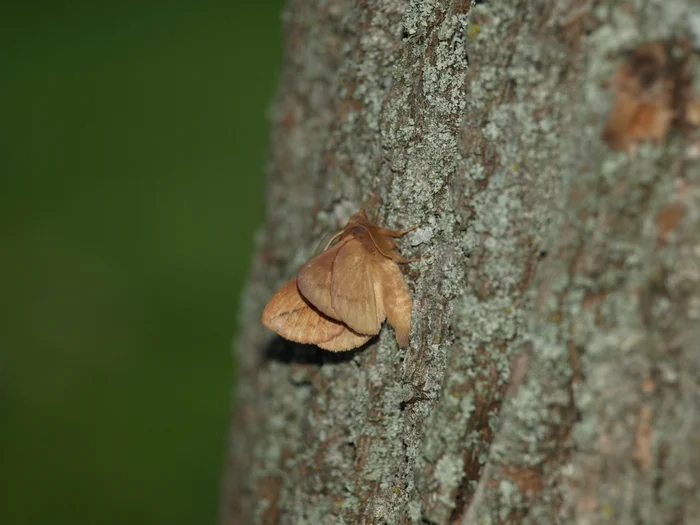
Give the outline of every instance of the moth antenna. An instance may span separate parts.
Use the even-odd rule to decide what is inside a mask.
[[[328,242],[326,246],[322,250],[318,251],[321,245],[326,238],[328,234],[324,234],[320,239],[313,253],[316,254],[326,251],[337,235],[337,234],[332,237]],[[342,233],[342,230],[341,232],[338,233]]]
[[[369,237],[377,250],[384,256],[388,258],[392,257],[391,253],[388,254],[383,251],[382,250],[373,237],[371,232],[370,229],[365,226],[360,224],[356,226],[363,229],[368,233]],[[381,227],[376,229],[381,230]]]
[[[391,259],[396,262],[401,263],[408,263],[420,261],[422,259],[430,256],[428,255],[411,259],[405,258],[396,252],[392,251],[386,254],[379,245],[375,241],[368,229],[363,227],[370,234],[370,238],[372,241],[376,249],[385,257]],[[396,232],[391,230],[387,230],[379,228],[381,234],[386,235],[386,232],[398,234],[397,237],[414,229],[420,225],[416,225],[412,227],[404,231],[404,230]],[[390,237],[394,237],[394,235],[387,235]]]
[[[377,243],[373,237],[371,232],[369,228],[361,224],[357,224],[356,227],[361,228],[367,232],[372,242],[377,250],[385,257],[390,259],[393,257],[391,252],[386,254]],[[372,228],[378,230],[383,235],[384,229],[377,227]]]
[[[324,248],[323,252],[324,251],[326,251],[330,246],[333,242],[333,241],[343,234],[345,231],[346,230],[342,230],[333,235]]]
[[[383,251],[382,250],[372,238],[373,245],[374,244],[376,249],[385,257],[388,258],[393,259],[393,254],[391,253],[388,254]]]
[[[378,208],[376,216],[374,223],[375,225],[380,223],[380,211]]]
[[[313,253],[316,254],[320,253],[319,250],[320,247],[325,237],[325,235],[321,237],[321,238],[317,244],[317,245]],[[325,250],[326,249],[322,250],[325,251]]]

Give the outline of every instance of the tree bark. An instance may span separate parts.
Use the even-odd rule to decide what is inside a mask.
[[[222,502],[222,524],[291,524],[700,523],[700,259],[700,167],[685,155],[684,137],[673,135],[662,144],[645,144],[635,156],[610,151],[600,137],[613,94],[602,86],[620,62],[614,54],[648,40],[694,34],[700,24],[699,4],[679,0],[583,1],[490,1],[474,7],[466,0],[289,0],[284,19],[286,45],[279,91],[273,108],[266,219],[242,308],[242,327],[236,350],[240,376],[232,422],[230,458]],[[361,207],[381,214],[385,227],[421,226],[401,240],[403,256],[424,258],[403,268],[415,298],[410,347],[399,350],[389,327],[361,350],[336,354],[283,341],[261,326],[260,316],[267,299],[312,255],[322,235],[337,230]]]

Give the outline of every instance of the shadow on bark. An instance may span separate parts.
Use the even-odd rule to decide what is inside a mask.
[[[274,361],[285,364],[292,365],[313,365],[320,366],[328,364],[334,364],[345,363],[351,361],[365,349],[376,342],[376,338],[373,338],[362,346],[354,350],[341,352],[334,352],[321,349],[314,345],[310,345],[291,342],[284,339],[276,335],[268,344],[264,349],[264,361]]]

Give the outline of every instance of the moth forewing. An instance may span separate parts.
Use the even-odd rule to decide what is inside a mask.
[[[341,239],[337,244],[311,259],[300,268],[297,277],[297,285],[302,295],[321,312],[330,317],[337,320],[341,320],[338,314],[333,308],[331,294],[331,283],[333,263],[339,251],[345,243],[351,241],[351,237],[347,237]]]
[[[295,278],[288,282],[274,295],[265,308],[262,316],[263,324],[286,339],[297,342],[319,344],[329,341],[341,334],[344,329],[343,325],[320,314],[309,305],[299,293]]]
[[[358,238],[353,238],[340,248],[335,258],[332,266],[331,289],[331,304],[339,319],[355,331],[362,334],[375,334],[379,332],[381,325],[385,318],[384,310],[378,311],[374,291],[372,266],[374,262],[374,255]]]

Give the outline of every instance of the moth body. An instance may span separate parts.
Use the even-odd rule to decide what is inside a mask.
[[[277,292],[268,303],[263,313],[263,324],[285,338],[297,342],[315,344],[322,348],[335,351],[350,350],[363,344],[380,331],[382,323],[387,320],[394,329],[399,346],[407,346],[410,332],[412,296],[397,264],[413,261],[403,258],[397,251],[396,239],[414,228],[396,231],[384,229],[370,222],[362,210],[351,217],[343,231],[334,237],[324,251],[303,265],[296,276]]]

